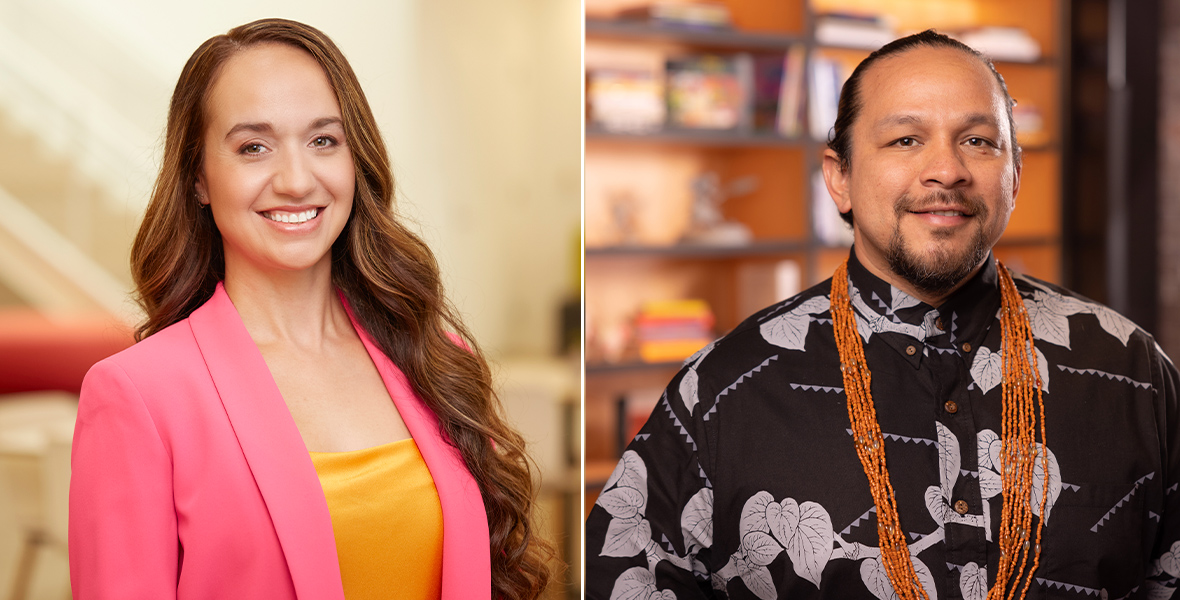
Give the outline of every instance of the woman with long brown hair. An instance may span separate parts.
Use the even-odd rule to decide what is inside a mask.
[[[396,218],[392,205],[393,180],[386,150],[356,76],[338,48],[320,30],[292,21],[266,18],[205,41],[184,66],[168,114],[163,165],[131,254],[138,299],[146,314],[133,347],[94,366],[83,385],[74,444],[69,543],[74,597],[85,598],[535,598],[548,582],[549,547],[535,535],[532,519],[534,489],[523,441],[504,421],[483,354],[443,295],[437,264],[430,250]]]

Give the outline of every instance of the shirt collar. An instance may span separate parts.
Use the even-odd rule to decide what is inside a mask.
[[[848,262],[849,292],[851,303],[858,316],[858,327],[866,339],[872,335],[879,335],[916,367],[920,365],[922,357],[932,351],[943,353],[970,353],[981,344],[1000,306],[1000,297],[994,257],[990,253],[982,268],[967,282],[936,308],[917,299],[877,277],[861,264],[852,249]],[[923,350],[918,353],[910,348]]]

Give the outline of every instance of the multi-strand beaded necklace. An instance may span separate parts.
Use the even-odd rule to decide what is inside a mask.
[[[1031,503],[1036,459],[1040,457],[1043,476],[1038,515],[1044,515],[1049,486],[1048,451],[1039,451],[1037,444],[1038,424],[1041,443],[1045,440],[1043,400],[1028,313],[1007,269],[996,261],[1001,294],[1002,362],[1002,437],[1001,472],[1003,505],[1001,513],[999,542],[1001,553],[994,586],[989,590],[988,600],[1014,598],[1018,587],[1023,600],[1039,563],[1042,519],[1037,520],[1033,544],[1030,539],[1033,512]],[[871,377],[849,297],[846,260],[836,271],[832,279],[831,310],[856,451],[867,476],[876,509],[881,561],[897,596],[903,600],[928,599],[927,593],[919,583],[904,534],[900,526],[894,494],[886,466],[883,440],[871,393]],[[1031,553],[1031,566],[1021,588],[1020,577],[1029,561]]]

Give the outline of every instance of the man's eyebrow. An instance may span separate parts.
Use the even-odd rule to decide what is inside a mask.
[[[272,133],[274,129],[271,123],[267,122],[243,122],[235,125],[228,131],[225,137],[228,138],[239,132],[246,131],[257,133]],[[321,129],[333,125],[343,125],[342,118],[333,116],[319,118],[310,124],[309,129]]]
[[[908,114],[895,114],[881,118],[876,123],[876,128],[901,125],[921,125],[923,122],[922,118],[916,115]],[[979,125],[995,126],[999,125],[991,115],[984,113],[969,113],[962,121],[963,125],[969,127]]]

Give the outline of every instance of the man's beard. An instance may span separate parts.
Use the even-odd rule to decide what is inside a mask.
[[[919,199],[906,194],[899,201],[895,209],[896,214],[895,229],[886,249],[886,259],[892,271],[922,293],[935,297],[943,296],[955,288],[977,268],[990,252],[990,246],[984,232],[984,224],[989,213],[987,205],[980,198],[968,196],[959,189],[946,193],[934,193]],[[967,245],[960,250],[939,245],[929,252],[920,253],[910,251],[901,232],[901,220],[908,212],[921,212],[928,207],[936,206],[941,204],[951,204],[961,207],[972,215],[976,228],[973,236]],[[936,229],[932,232],[933,238],[948,238],[955,234],[949,229]]]

